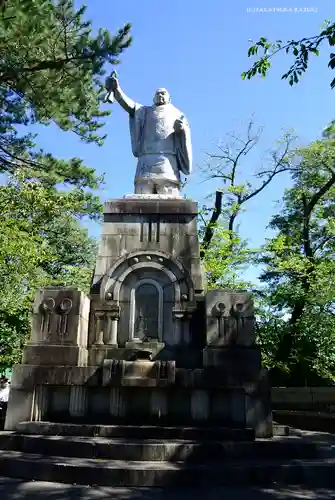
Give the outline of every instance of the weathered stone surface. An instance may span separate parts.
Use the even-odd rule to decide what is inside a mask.
[[[51,436],[40,436],[4,433],[0,434],[0,449],[4,450],[21,451],[28,453],[36,453],[47,456],[59,456],[85,458],[120,460],[139,461],[168,461],[173,462],[186,461],[194,463],[207,463],[210,456],[211,461],[244,460],[249,459],[253,460],[272,459],[285,459],[289,460],[303,458],[319,458],[317,445],[312,442],[299,442],[287,439],[280,440],[242,441],[231,442],[216,440],[202,440],[202,442],[182,441],[174,442],[168,439],[150,440],[144,438],[134,441],[117,438],[89,437],[83,439],[79,437],[59,436],[55,439]]]
[[[70,287],[48,287],[37,291],[33,309],[33,321],[31,338],[28,344],[71,345],[87,348],[88,324],[90,302],[87,296],[78,289]]]
[[[87,363],[88,352],[86,347],[74,346],[46,345],[28,345],[24,347],[22,363],[26,365],[47,365],[80,366],[85,366]]]
[[[14,387],[11,387],[9,398],[5,424],[5,430],[15,430],[20,423],[24,421],[31,421],[33,417],[34,388],[30,388],[29,390],[18,389]]]
[[[254,384],[250,385],[249,389],[246,394],[246,425],[254,429],[256,437],[261,438],[271,438],[273,434],[271,398],[271,388],[269,380],[268,371],[264,369],[259,372],[258,380]]]
[[[225,425],[242,429],[249,426],[260,436],[270,436],[272,428],[270,398],[266,377],[261,374],[260,350],[255,345],[253,304],[250,294],[223,290],[213,291],[205,295],[205,280],[201,263],[196,219],[197,205],[189,199],[128,199],[107,202],[100,246],[90,299],[74,288],[48,288],[39,292],[35,301],[33,335],[24,352],[23,365],[14,366],[12,388],[15,411],[10,401],[7,428],[16,429],[23,420],[37,421],[46,418],[55,421],[70,421],[100,424],[112,422],[171,425]]]
[[[75,385],[79,386],[84,385],[93,386],[97,386],[101,384],[101,372],[95,367],[81,367],[73,366],[69,367],[63,366],[49,366],[15,365],[13,368],[11,386],[11,390],[16,389],[21,389],[25,391],[30,391],[37,385],[49,385],[62,386]]]
[[[203,363],[204,367],[214,367],[221,368],[228,374],[235,375],[238,377],[243,377],[247,380],[255,374],[259,373],[261,366],[261,355],[260,348],[256,346],[247,347],[239,346],[228,347],[230,346],[215,347],[209,346],[203,350]]]
[[[252,296],[250,293],[242,292],[241,293],[224,290],[212,290],[206,294],[206,313],[207,323],[206,328],[207,344],[213,346],[222,346],[235,345],[250,346],[255,343],[254,318],[254,310]]]
[[[175,379],[175,362],[158,361],[154,362],[141,360],[137,361],[111,360],[105,360],[103,364],[103,385],[120,386],[135,386],[146,387],[166,386],[174,383]]]
[[[168,215],[172,214],[181,215],[189,215],[198,216],[198,207],[195,201],[188,199],[155,200],[149,199],[120,199],[116,200],[106,201],[104,207],[104,214],[131,214],[135,215],[144,214],[161,214]]]

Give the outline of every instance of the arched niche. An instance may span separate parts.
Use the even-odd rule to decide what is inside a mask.
[[[102,280],[100,291],[101,300],[111,300],[118,301],[121,287],[128,274],[139,269],[145,270],[154,269],[159,270],[168,276],[171,282],[175,284],[176,300],[180,300],[181,295],[185,295],[189,301],[193,301],[194,297],[194,290],[192,281],[188,272],[178,260],[165,253],[157,251],[142,251],[128,254],[120,259],[111,267]]]
[[[179,261],[162,252],[148,251],[146,252],[136,252],[119,259],[108,272],[102,281],[101,292],[101,298],[105,301],[112,301],[120,306],[120,318],[118,326],[118,345],[123,346],[130,341],[139,341],[144,337],[152,337],[152,335],[140,335],[136,333],[138,326],[136,322],[142,319],[136,315],[136,303],[141,301],[141,291],[148,294],[152,294],[154,302],[158,304],[156,308],[156,315],[152,320],[150,330],[154,331],[154,324],[157,325],[157,340],[172,344],[175,337],[174,329],[173,310],[180,307],[180,302],[193,301],[194,296],[193,285],[187,272]],[[150,307],[145,308],[143,297],[143,311],[148,317],[144,320],[150,323]],[[149,328],[147,323],[144,332]]]
[[[162,341],[163,317],[163,309],[164,305],[163,296],[163,290],[161,285],[158,281],[148,278],[144,278],[137,282],[131,290],[130,294],[129,341],[141,341],[144,339],[153,339]]]

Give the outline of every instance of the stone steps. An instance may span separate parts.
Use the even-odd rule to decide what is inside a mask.
[[[66,457],[48,457],[36,454],[27,454],[15,451],[0,451],[0,470],[2,475],[10,477],[74,484],[105,486],[129,486],[190,487],[213,486],[271,485],[275,483],[289,485],[297,484],[306,486],[330,488],[335,486],[335,477],[334,473],[335,459],[324,460],[258,461],[231,462],[224,464],[208,462],[204,465],[150,461],[143,462],[115,460],[116,461]]]
[[[271,460],[275,457],[279,460],[306,458],[311,459],[318,457],[318,449],[314,443],[304,442],[290,438],[283,439],[261,440],[247,442],[235,441],[213,441],[209,440],[200,442],[189,440],[182,440],[174,441],[168,440],[116,438],[111,439],[105,438],[25,435],[8,432],[0,433],[0,450],[15,451],[38,454],[46,456],[56,456],[130,461],[158,461],[175,463],[181,461],[189,463],[207,463],[209,457],[212,462],[221,462],[226,463],[232,460]]]
[[[141,425],[137,426],[131,425],[100,425],[36,422],[29,421],[18,424],[18,432],[25,434],[50,435],[77,436],[118,438],[131,439],[167,439],[176,440],[180,439],[193,440],[209,440],[232,441],[252,441],[255,439],[254,430],[244,428],[236,429],[225,427],[197,427],[155,426]]]
[[[331,455],[322,454],[318,444],[295,436],[278,436],[268,440],[255,440],[253,432],[248,429],[231,429],[223,428],[131,426],[102,426],[37,422],[21,423],[21,432],[0,432],[0,475],[23,479],[86,485],[141,487],[166,487],[170,486],[203,487],[208,486],[271,485],[278,483],[289,485],[296,484],[315,487],[335,487],[334,460]]]

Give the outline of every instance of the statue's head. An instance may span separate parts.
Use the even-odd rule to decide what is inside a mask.
[[[156,106],[164,105],[170,103],[170,96],[168,92],[165,88],[161,88],[157,89],[154,95],[153,101]]]

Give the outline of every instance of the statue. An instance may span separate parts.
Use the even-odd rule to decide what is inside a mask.
[[[192,169],[192,153],[191,138],[189,126],[183,114],[171,104],[168,91],[163,88],[156,90],[152,106],[146,106],[136,103],[126,96],[120,87],[117,76],[114,72],[106,81],[107,99],[110,103],[116,100],[129,115],[131,143],[133,154],[138,160],[134,182],[135,194],[149,195],[154,194],[167,195],[173,197],[178,197],[181,183],[180,172],[188,176]]]

